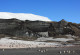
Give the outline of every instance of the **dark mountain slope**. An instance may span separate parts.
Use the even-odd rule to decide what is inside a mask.
[[[0,34],[8,35],[17,36],[24,36],[28,37],[26,36],[31,37],[42,37],[43,36],[48,37],[52,37],[58,35],[64,35],[69,34],[77,36],[80,36],[79,32],[80,34],[80,24],[79,24],[68,22],[64,20],[62,20],[58,22],[50,21],[52,22],[38,21],[32,21],[26,20],[24,21],[13,18],[14,19],[0,19]]]

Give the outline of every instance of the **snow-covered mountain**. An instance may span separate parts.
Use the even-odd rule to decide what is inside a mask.
[[[21,20],[29,20],[33,21],[37,20],[44,21],[52,21],[46,17],[37,15],[26,13],[16,13],[4,12],[0,12],[0,19],[8,19],[15,18]]]

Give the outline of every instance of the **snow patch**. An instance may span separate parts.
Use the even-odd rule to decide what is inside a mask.
[[[54,42],[53,43],[49,42],[43,42],[31,41],[27,41],[19,40],[15,40],[7,38],[1,38],[0,41],[0,48],[27,48],[31,47],[29,48],[34,47],[32,48],[37,47],[51,47],[60,46],[62,44]]]
[[[65,41],[75,40],[72,38],[54,38],[53,40],[53,37],[47,37],[49,38],[41,37],[36,40],[34,41],[49,41],[47,40],[56,41],[60,41],[67,42]]]

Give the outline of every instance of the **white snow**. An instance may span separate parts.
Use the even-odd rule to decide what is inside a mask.
[[[44,21],[52,21],[48,18],[43,16],[37,15],[26,13],[16,13],[4,12],[0,12],[0,18],[3,19],[7,19],[16,18],[20,20],[29,20],[33,21],[37,20]]]
[[[41,37],[36,40],[34,41],[42,41],[53,40],[53,37],[47,37],[49,38]]]
[[[48,38],[43,37],[41,38],[36,39],[38,40],[33,41],[29,41],[17,40],[9,39],[8,37],[6,38],[1,38],[0,41],[0,48],[30,48],[43,47],[55,47],[64,46],[61,42],[64,42],[69,41],[74,39],[59,38],[57,38],[53,39],[52,37]],[[46,41],[47,40],[60,41],[62,41],[60,42],[38,42],[41,41]],[[72,44],[70,45],[65,45],[68,46],[74,46]]]
[[[54,43],[50,42],[42,42],[32,41],[28,41],[18,40],[14,40],[7,38],[1,38],[0,41],[0,48],[29,48],[42,47],[51,47],[60,46],[61,44],[57,42],[52,42]]]
[[[64,42],[73,40],[75,39],[69,38],[56,38],[52,40],[57,41],[63,41]]]
[[[60,41],[67,42],[65,41],[75,40],[72,38],[57,38],[49,37],[51,38],[47,37],[49,38],[41,37],[36,40],[34,41],[45,41],[49,40],[56,41]]]

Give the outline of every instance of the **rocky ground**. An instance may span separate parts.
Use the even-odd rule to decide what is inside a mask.
[[[80,46],[76,46],[72,47],[55,47],[57,48],[53,47],[51,47],[47,48],[49,47],[43,48],[27,48],[23,49],[25,48],[21,49],[0,49],[0,55],[80,55]]]

